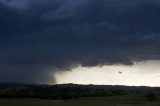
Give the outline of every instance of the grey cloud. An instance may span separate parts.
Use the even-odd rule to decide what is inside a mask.
[[[137,61],[155,60],[159,59],[160,48],[160,25],[159,14],[160,8],[157,0],[148,1],[150,0],[100,0],[102,1],[94,0],[54,0],[27,0],[28,3],[25,8],[16,8],[12,5],[9,5],[5,3],[0,3],[0,38],[0,61],[1,67],[5,67],[0,72],[0,77],[9,75],[6,81],[27,82],[43,82],[51,80],[51,71],[48,71],[48,67],[53,67],[53,71],[62,70],[69,70],[79,65],[87,67],[102,65],[107,65],[120,64],[131,65]],[[17,0],[13,5],[18,5],[22,3]],[[6,79],[2,77],[0,80],[4,81]]]

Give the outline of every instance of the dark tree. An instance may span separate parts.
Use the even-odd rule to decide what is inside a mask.
[[[155,93],[149,92],[150,93],[146,93],[145,96],[148,101],[155,101],[157,97],[156,97]]]

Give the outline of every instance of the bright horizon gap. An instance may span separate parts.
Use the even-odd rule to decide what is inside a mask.
[[[88,85],[93,85],[102,86],[100,85],[105,86],[126,86],[133,87],[131,86],[136,87],[158,87],[159,89],[160,86],[154,86],[140,85],[114,85],[100,84],[82,84],[78,83],[80,84],[74,83],[59,83],[55,84],[47,84],[50,85],[65,85],[69,84],[78,85],[85,85],[83,86]],[[43,84],[42,83],[42,85],[43,85]]]
[[[160,65],[159,67],[160,61],[147,61],[145,62],[136,63],[132,66],[118,65],[112,65],[108,66],[108,65],[101,67],[91,67],[89,68],[80,66],[70,71],[59,71],[54,73],[54,76],[57,82],[56,84],[67,84],[69,83],[78,84],[89,85],[87,84],[100,85],[115,85],[134,86],[145,86],[156,87],[160,87],[160,84],[158,83],[160,79],[160,72],[159,74]]]

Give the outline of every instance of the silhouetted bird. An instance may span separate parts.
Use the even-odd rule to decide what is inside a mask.
[[[122,74],[124,72],[119,71],[119,74]]]

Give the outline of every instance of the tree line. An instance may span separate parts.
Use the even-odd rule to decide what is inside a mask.
[[[16,84],[10,85],[1,85],[0,83],[0,98],[5,98],[9,99],[16,98],[21,98],[21,99],[25,98],[29,98],[46,99],[61,100],[78,99],[84,97],[102,97],[113,96],[122,95],[142,93],[145,94],[145,97],[148,98],[152,96],[152,99],[155,98],[154,93],[156,93],[160,92],[160,88],[141,87],[137,87],[119,86],[114,86],[96,85],[79,85],[71,84],[53,85],[54,86],[48,85],[20,85]],[[151,93],[148,93],[149,92]]]

